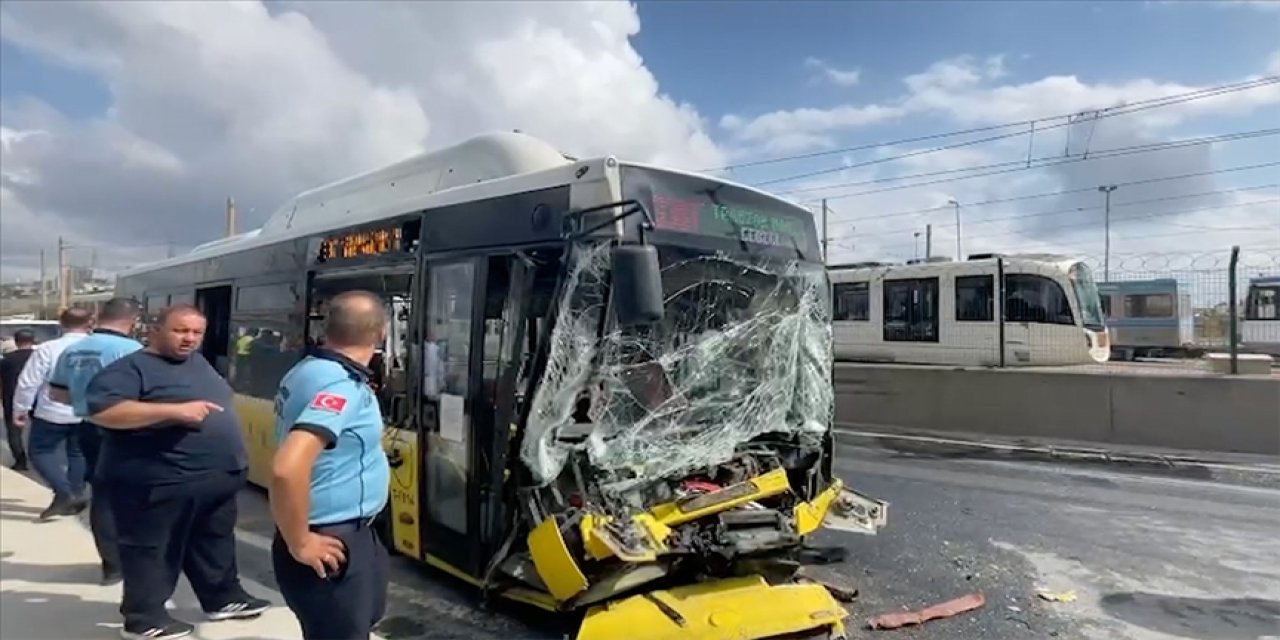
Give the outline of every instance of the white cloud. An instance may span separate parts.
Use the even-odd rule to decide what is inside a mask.
[[[804,62],[805,67],[814,71],[817,75],[817,79],[842,87],[850,87],[855,86],[861,81],[861,69],[842,69],[832,66],[820,59],[813,57],[809,57]]]
[[[1280,11],[1280,0],[1145,0],[1144,8],[1164,8],[1173,9],[1189,7],[1211,7],[1221,9],[1252,9],[1262,11]]]
[[[729,131],[740,141],[759,145],[767,149],[777,148],[779,138],[794,141],[807,141],[809,147],[829,146],[832,142],[831,135],[841,130],[863,127],[896,119],[904,115],[904,110],[898,107],[888,107],[877,105],[869,105],[864,107],[844,106],[831,109],[816,109],[808,108],[774,112],[750,119],[731,114],[721,118],[720,126]],[[794,144],[782,145],[799,151]]]
[[[1209,4],[1220,6],[1233,7],[1242,7],[1266,11],[1280,11],[1280,0],[1215,0]]]
[[[966,55],[934,62],[925,72],[908,76],[903,81],[914,93],[933,88],[956,89],[977,85],[984,80],[997,79],[1006,75],[1002,55],[988,57],[980,64],[973,56]]]
[[[54,62],[92,73],[108,86],[113,101],[108,112],[89,120],[68,119],[45,104],[29,100],[4,105],[5,212],[1,242],[6,268],[31,268],[36,249],[52,240],[29,224],[34,219],[59,221],[69,231],[92,229],[91,237],[104,245],[151,246],[172,240],[185,247],[217,236],[221,229],[221,203],[234,194],[245,212],[258,210],[245,224],[255,224],[292,193],[486,131],[520,129],[576,155],[610,154],[691,168],[724,164],[725,153],[711,140],[697,111],[666,96],[628,40],[640,30],[635,8],[628,3],[286,3],[268,8],[259,2],[187,3],[4,3],[0,38]]]

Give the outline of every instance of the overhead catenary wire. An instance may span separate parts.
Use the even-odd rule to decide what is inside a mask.
[[[1211,97],[1239,91],[1248,90],[1280,82],[1280,76],[1265,76],[1249,80],[1204,88],[1182,93],[1096,109],[1084,109],[1068,113],[972,128],[839,148],[738,163],[699,170],[707,173],[738,169],[868,150],[889,146],[900,145],[1016,127],[1031,127],[1028,131],[1011,134],[1006,137],[1029,135],[1047,130],[1034,128],[1035,124],[1046,121],[1068,119],[1083,113],[1096,113],[1120,109],[1133,109],[1138,107],[1151,108]]]
[[[950,169],[823,185],[817,185],[774,191],[776,195],[783,195],[892,182],[1001,168],[1013,166],[1025,171],[1074,162],[1083,162],[1118,156],[1161,151],[1186,147],[1280,135],[1280,128],[1250,130],[1233,133],[1165,141],[1105,149],[1088,155],[1082,154],[1044,156],[1037,158],[1015,160]],[[827,195],[827,199],[847,197],[851,194],[838,194],[834,196]],[[952,181],[960,181],[974,176],[958,176]]]
[[[836,200],[860,196],[949,183],[972,179],[1013,173],[1081,162],[1092,162],[1103,159],[1163,151],[1175,149],[1279,135],[1280,129],[1262,129],[1223,135],[1116,148],[1092,153],[1089,158],[1077,157],[1062,158],[1054,156],[1037,159],[1038,164],[1025,166],[1023,161],[1000,163],[996,166],[1018,165],[1011,168],[977,173],[945,179],[927,181],[856,192],[830,195],[824,196],[829,200]],[[927,177],[928,173],[919,175],[903,176],[881,180],[886,181],[894,181],[916,177]],[[966,169],[972,171],[991,167],[979,166]]]
[[[1280,182],[1232,189],[1219,190],[1127,201],[1111,205],[1114,210],[1143,204],[1181,200],[1193,198],[1239,193],[1280,187]],[[1048,211],[965,220],[965,224],[970,227],[997,222],[1101,210],[1105,207],[1099,205],[1067,208]],[[858,233],[858,237],[863,238],[897,234],[912,231],[915,227],[905,227],[888,230],[880,230],[868,233]],[[954,223],[945,222],[933,224],[937,228],[954,227]],[[1091,187],[1087,191],[1094,191],[1097,187]]]
[[[1280,77],[1270,76],[1251,81],[1207,89],[1163,98],[1147,100],[1099,110],[1094,121],[1215,97],[1229,93],[1254,89],[1280,82]],[[822,169],[753,183],[757,187],[824,175],[852,169],[898,161],[904,159],[1013,138],[1031,134],[1030,130],[1002,134],[894,155],[841,166]],[[1078,123],[1068,118],[1066,121],[1036,129],[1036,133],[1072,126]],[[883,143],[870,148],[887,146]],[[1059,116],[1051,119],[1061,119],[1066,116]]]
[[[1218,210],[1247,207],[1269,204],[1280,204],[1280,198],[1275,198],[1250,202],[1236,203],[1170,211],[1163,211],[1150,214],[1117,218],[1112,222],[1119,223],[1135,220],[1140,220]],[[1064,229],[1089,228],[1098,226],[1096,222],[1088,223],[1074,223],[1041,228],[1036,231],[1054,231]],[[1274,227],[1280,229],[1280,225],[1258,225],[1253,226],[1234,228],[1217,228],[1213,230],[1252,230],[1269,229]],[[993,234],[986,234],[980,237],[986,239],[1011,235],[1026,237],[1023,232],[1015,231],[1003,231]],[[849,235],[833,236],[832,240],[849,237]],[[902,246],[900,242],[894,242],[884,246]],[[1037,238],[1029,238],[1038,242],[1045,240]]]
[[[1132,186],[1244,171],[1280,166],[1279,161],[1198,172],[1112,183],[1117,186]],[[1078,193],[1096,191],[1096,185],[1081,188],[1051,191],[1025,195],[962,203],[966,209],[976,207],[1029,200]],[[933,207],[893,212],[841,220],[841,222],[849,222],[920,214],[949,209],[952,205],[946,204]]]

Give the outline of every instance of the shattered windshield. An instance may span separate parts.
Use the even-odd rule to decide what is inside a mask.
[[[830,325],[827,280],[822,265],[800,261],[659,247],[666,316],[658,325],[606,330],[601,337],[601,314],[605,307],[610,248],[603,245],[577,250],[552,338],[548,367],[534,400],[521,456],[542,484],[555,480],[571,451],[583,451],[605,490],[619,491],[650,481],[686,473],[730,460],[738,446],[765,433],[792,434],[817,442],[828,427],[832,412]]]

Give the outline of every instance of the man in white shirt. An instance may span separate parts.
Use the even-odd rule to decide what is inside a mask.
[[[59,357],[68,346],[86,337],[92,328],[93,314],[85,309],[71,308],[61,314],[58,320],[64,334],[60,337],[37,346],[20,374],[14,396],[14,420],[20,424],[26,421],[28,413],[34,408],[28,432],[28,454],[31,464],[55,493],[51,504],[40,515],[41,521],[60,516],[77,514],[88,505],[83,498],[86,476],[86,464],[77,436],[81,423],[72,406],[53,400],[50,396],[49,378]],[[59,448],[65,449],[65,454],[60,453]]]

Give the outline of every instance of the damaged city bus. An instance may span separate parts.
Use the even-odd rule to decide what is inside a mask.
[[[521,134],[481,137],[297,196],[270,217],[261,229],[199,247],[190,254],[122,273],[118,287],[151,307],[192,299],[211,319],[205,353],[232,382],[251,451],[250,481],[266,486],[274,445],[272,399],[281,375],[317,340],[327,298],[356,287],[382,293],[392,314],[385,344],[374,361],[374,384],[387,420],[385,447],[392,466],[391,502],[379,521],[389,547],[497,595],[557,611],[584,611],[579,639],[841,637],[846,613],[827,588],[802,575],[806,537],[824,525],[875,533],[886,522],[887,504],[855,493],[832,475],[833,391],[829,286],[810,212],[764,193],[715,179],[607,158],[579,161]]]

